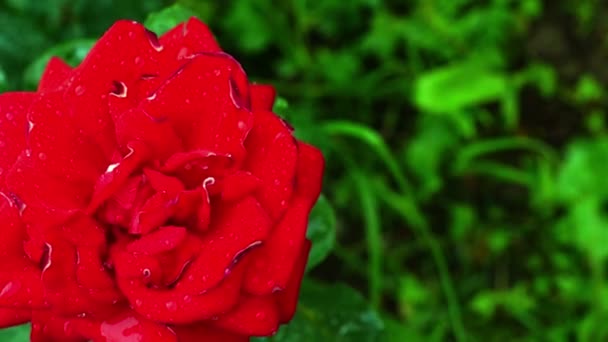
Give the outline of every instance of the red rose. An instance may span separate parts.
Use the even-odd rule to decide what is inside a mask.
[[[0,96],[0,211],[1,240],[0,323],[5,327],[32,321],[32,341],[247,341],[250,336],[272,335],[280,324],[292,319],[310,245],[305,236],[309,213],[320,192],[323,158],[318,150],[293,138],[290,127],[271,111],[275,93],[271,86],[250,84],[238,62],[219,48],[207,26],[194,18],[158,38],[137,22],[118,21],[96,44],[81,65],[73,69],[56,58],[50,61],[36,92],[7,93]]]

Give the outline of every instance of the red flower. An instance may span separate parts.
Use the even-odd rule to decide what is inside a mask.
[[[0,226],[4,235],[0,238],[0,325],[7,326],[32,321],[32,341],[247,341],[250,336],[268,336],[293,317],[310,244],[305,238],[308,215],[320,192],[323,158],[318,150],[293,138],[291,128],[271,111],[275,93],[271,86],[250,84],[239,63],[220,49],[207,27],[195,18],[158,38],[137,22],[119,21],[100,39],[80,66],[72,69],[57,58],[51,59],[36,92],[7,93],[0,96]]]

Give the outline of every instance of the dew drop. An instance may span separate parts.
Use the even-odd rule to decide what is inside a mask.
[[[256,313],[255,317],[257,317],[255,318],[259,320],[263,320],[267,317],[266,316],[265,312],[261,311],[257,313]]]
[[[239,129],[242,130],[246,130],[247,126],[245,122],[241,121],[239,121],[238,124],[237,123]]]
[[[9,281],[0,291],[0,298],[4,297],[8,297],[12,296],[18,292],[21,287],[21,283],[18,281]]]
[[[45,153],[41,152],[38,154],[38,158],[43,161],[47,159],[47,155]]]
[[[141,307],[143,305],[143,301],[141,299],[137,299],[135,300],[135,304],[137,307]]]
[[[85,88],[84,87],[79,85],[79,86],[76,87],[74,91],[77,96],[81,96],[84,92]]]
[[[7,112],[5,115],[6,119],[10,121],[14,119],[14,115],[10,112]]]
[[[169,301],[165,303],[166,308],[171,311],[176,311],[177,309],[177,303],[174,301]]]

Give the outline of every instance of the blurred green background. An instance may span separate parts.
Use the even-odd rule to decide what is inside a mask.
[[[76,65],[94,41],[119,17],[144,21],[159,33],[193,14],[208,23],[225,50],[240,60],[251,79],[275,85],[281,97],[275,109],[296,127],[297,136],[322,148],[327,160],[324,197],[313,213],[308,234],[315,244],[297,318],[270,341],[608,341],[608,140],[606,126],[608,71],[608,3],[598,0],[291,0],[178,1],[179,5],[158,12],[175,1],[46,0],[0,0],[0,90],[33,89],[50,55],[59,55]],[[25,327],[6,331],[3,340],[23,340]]]

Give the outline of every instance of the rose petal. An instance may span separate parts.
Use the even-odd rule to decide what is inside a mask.
[[[131,253],[152,254],[157,254],[172,250],[182,243],[186,237],[187,233],[186,229],[182,227],[169,226],[163,227],[132,242],[127,245],[126,250]]]
[[[239,64],[226,54],[205,54],[195,56],[171,78],[164,83],[152,96],[141,103],[139,107],[155,118],[168,118],[173,124],[177,133],[181,137],[187,149],[205,150],[232,156],[239,161],[244,153],[242,143],[251,126],[252,119],[251,114],[247,109],[239,107],[233,100],[231,92],[235,83],[233,74],[237,73],[244,77]]]
[[[33,102],[27,117],[29,123],[28,144],[32,158],[40,172],[48,173],[72,183],[78,183],[86,188],[90,188],[97,178],[104,170],[105,159],[101,150],[74,119],[74,107],[64,100],[63,94],[59,92],[45,93]]]
[[[221,50],[212,33],[206,25],[197,18],[193,17],[188,22],[178,25],[163,35],[160,39],[160,43],[167,49],[167,53],[173,58],[179,60],[183,59],[193,54],[201,52],[219,52]]]
[[[154,118],[141,109],[135,108],[122,113],[115,121],[116,133],[119,145],[122,147],[133,141],[141,141],[147,145],[151,150],[155,152],[154,157],[157,159],[163,160],[171,154],[182,149],[180,139],[176,134],[169,121],[161,118]]]
[[[214,325],[221,328],[241,335],[254,336],[268,336],[273,334],[277,331],[279,323],[279,316],[274,298],[270,297],[242,297],[239,302],[239,305],[233,310],[219,317],[219,319],[213,322]]]
[[[303,247],[310,211],[320,192],[323,168],[323,157],[317,149],[309,145],[300,144],[298,158],[295,197],[292,201],[289,208],[281,220],[260,249],[251,254],[252,263],[246,275],[245,288],[250,293],[258,295],[265,295],[277,290],[281,290],[286,288],[290,276]]]
[[[231,172],[235,169],[236,165],[233,157],[223,154],[218,154],[214,152],[205,150],[195,150],[187,152],[179,152],[172,155],[164,164],[161,169],[162,171],[176,176],[189,188],[201,186],[204,182],[210,178],[218,179]]]
[[[227,201],[231,201],[238,200],[250,194],[260,186],[261,181],[257,177],[246,171],[238,171],[227,176],[223,181],[222,194],[222,200]]]
[[[196,217],[196,211],[203,198],[207,196],[203,192],[204,189],[200,188],[199,189],[183,191],[178,196],[178,200],[175,206],[175,210],[172,219],[181,224],[188,225],[192,225],[196,223],[191,222],[193,217]]]
[[[24,257],[19,258],[12,258],[4,261],[3,268],[0,272],[0,308],[26,309],[41,308],[46,306],[44,295],[45,290],[40,279],[40,271],[34,264]]]
[[[295,314],[302,281],[306,268],[307,261],[311,246],[310,241],[306,240],[295,265],[285,289],[275,294],[280,316],[280,322],[283,323],[289,322]]]
[[[115,81],[125,86],[124,96],[130,96],[135,92],[129,89],[135,87],[136,81],[140,79],[142,75],[162,72],[170,75],[179,65],[162,58],[162,47],[158,46],[153,34],[146,30],[141,24],[130,21],[122,20],[115,23],[98,41],[83,61],[75,71],[71,79],[71,85],[65,90],[66,98],[74,108],[74,112],[79,119],[76,124],[99,145],[105,153],[106,157],[110,157],[114,149],[114,130],[108,109],[108,98],[115,89]]]
[[[297,175],[295,189],[297,196],[308,201],[312,207],[321,193],[324,165],[324,159],[322,154],[317,148],[305,143],[299,142],[297,169]]]
[[[165,192],[153,194],[143,205],[135,211],[129,227],[129,234],[147,234],[151,231],[157,228],[173,216],[178,197]]]
[[[59,58],[55,56],[50,58],[41,77],[38,87],[38,92],[44,92],[51,91],[57,88],[63,84],[67,80],[71,73],[72,69],[69,65]]]
[[[33,310],[25,309],[0,308],[0,328],[5,328],[26,323],[31,319],[32,311]]]
[[[146,168],[144,170],[144,174],[146,177],[146,179],[150,184],[153,189],[158,192],[166,192],[171,194],[175,194],[184,191],[184,187],[180,180],[174,177],[171,177],[154,170]]]
[[[91,200],[86,210],[88,214],[93,213],[102,203],[108,199],[122,187],[126,183],[133,172],[141,165],[143,161],[147,159],[150,154],[148,147],[144,144],[137,141],[127,144],[131,151],[118,163],[110,164],[107,168],[105,173],[102,174],[96,182]]]
[[[176,342],[176,336],[168,327],[147,320],[128,309],[124,309],[106,320],[101,320],[90,318],[79,318],[63,317],[57,316],[50,312],[40,313],[35,313],[32,327],[32,341],[95,341],[118,342],[141,341],[164,342]]]
[[[177,342],[177,337],[173,331],[166,326],[146,319],[132,312],[126,312],[101,323],[99,340],[111,342],[147,341],[154,342]]]
[[[251,100],[252,104],[251,105],[253,111],[272,111],[272,110],[276,96],[276,92],[273,86],[269,85],[259,84],[251,84],[250,86]]]
[[[83,313],[87,313],[91,314],[95,313],[99,314],[107,312],[112,309],[112,302],[96,302],[92,300],[86,288],[81,287],[77,282],[75,270],[78,263],[76,249],[71,244],[66,241],[61,239],[60,235],[54,236],[50,235],[47,239],[48,253],[47,263],[44,267],[42,273],[42,279],[45,289],[46,299],[57,312],[67,315],[78,315]]]
[[[0,94],[0,184],[1,184],[7,171],[11,168],[17,158],[26,147],[26,136],[27,128],[26,113],[36,97],[36,93],[18,92],[8,93]]]
[[[194,288],[182,287],[177,287],[165,290],[157,290],[146,287],[143,283],[118,277],[118,282],[122,292],[126,295],[134,309],[143,316],[153,321],[178,324],[187,324],[201,320],[205,320],[228,311],[237,304],[240,292],[240,287],[243,277],[244,266],[237,266],[229,275],[225,276],[219,285],[202,293],[193,292]]]
[[[204,324],[185,325],[180,325],[173,327],[173,329],[178,337],[178,342],[200,342],[203,337],[205,342],[249,342],[249,336],[239,335],[235,334]]]
[[[43,172],[36,166],[32,155],[24,151],[6,175],[6,195],[14,201],[24,222],[29,226],[28,233],[32,234],[34,230],[43,230],[47,227],[62,223],[86,205],[88,189],[82,187],[75,183],[71,184]]]
[[[244,168],[261,180],[262,186],[257,190],[260,202],[269,213],[273,219],[279,219],[287,207],[292,194],[298,153],[296,143],[289,130],[278,116],[270,112],[262,111],[256,111],[254,127],[244,143],[248,153]]]
[[[252,197],[248,197],[239,202],[221,205],[215,208],[209,232],[201,237],[203,247],[196,258],[186,272],[184,278],[177,284],[175,288],[195,288],[199,291],[204,291],[217,285],[225,276],[234,262],[244,253],[249,251],[253,247],[257,246],[266,239],[271,227],[271,222],[267,215],[256,200]]]

